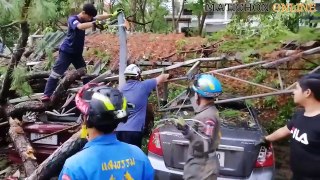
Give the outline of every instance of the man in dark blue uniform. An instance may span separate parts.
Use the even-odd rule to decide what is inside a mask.
[[[70,16],[68,20],[68,29],[67,36],[63,42],[60,47],[58,60],[55,63],[46,85],[44,93],[42,97],[42,101],[46,101],[50,100],[50,97],[53,93],[56,87],[60,77],[62,76],[72,63],[76,69],[85,68],[86,64],[84,60],[82,55],[84,46],[85,34],[85,30],[89,28],[96,27],[101,27],[100,20],[109,19],[107,18],[113,17],[118,15],[120,11],[116,11],[112,14],[105,14],[97,16],[97,11],[93,4],[84,4],[81,14],[80,12],[78,15]]]
[[[88,142],[82,150],[73,156],[67,159],[61,172],[59,178],[59,180],[115,180],[154,180],[154,170],[145,154],[136,146],[118,141],[113,131],[120,122],[126,122],[128,116],[127,101],[119,90],[105,86],[92,86],[91,84],[87,84],[76,96],[76,104],[78,108],[82,112],[83,118],[87,127],[88,137]]]

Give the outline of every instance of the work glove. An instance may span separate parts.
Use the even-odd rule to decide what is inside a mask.
[[[265,136],[264,136],[262,137],[261,137],[259,141],[256,143],[255,142],[255,146],[262,145],[260,146],[265,146],[269,147],[270,146],[270,142],[268,140],[267,141]]]
[[[94,26],[99,29],[102,30],[108,29],[108,25],[105,21],[97,20],[94,22]]]
[[[112,15],[112,17],[116,17],[117,16],[122,12],[124,11],[124,10],[120,8],[121,9],[117,9]]]

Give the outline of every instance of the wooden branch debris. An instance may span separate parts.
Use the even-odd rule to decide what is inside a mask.
[[[66,75],[60,83],[54,92],[52,96],[50,104],[55,107],[59,105],[62,101],[62,104],[65,100],[67,96],[68,90],[71,84],[75,82],[75,80],[82,78],[80,77],[86,74],[86,69],[84,68],[80,68],[80,69],[73,71]]]
[[[80,131],[76,133],[65,142],[49,156],[46,160],[42,162],[34,172],[30,175],[24,180],[47,180],[53,177],[58,176],[67,158],[68,158],[81,150],[84,146],[87,141],[86,139],[81,139],[80,136]]]
[[[10,59],[11,57],[6,55],[0,54],[0,58]]]
[[[10,127],[9,131],[9,135],[13,143],[16,150],[19,154],[22,160],[26,173],[27,176],[31,175],[36,169],[38,165],[36,161],[36,157],[34,155],[34,150],[30,144],[29,140],[26,137],[23,130],[21,126],[21,122],[19,120],[10,118],[9,121]]]
[[[45,111],[47,108],[42,102],[38,101],[25,101],[27,102],[22,102],[16,105],[10,105],[6,107],[6,110],[7,116],[20,117],[18,118],[22,117],[23,114],[28,111],[41,112]]]
[[[314,54],[320,52],[320,47],[316,47],[316,48],[311,49],[295,54],[288,57],[282,58],[278,60],[267,63],[265,63],[265,64],[261,66],[263,67],[274,67],[286,62],[293,61],[298,59],[302,57],[302,56]]]

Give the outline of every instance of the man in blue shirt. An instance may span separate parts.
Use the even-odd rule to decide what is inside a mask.
[[[141,148],[144,128],[146,117],[146,113],[148,101],[148,97],[158,84],[165,82],[169,78],[169,74],[162,74],[155,78],[141,81],[141,71],[135,64],[131,64],[126,68],[124,73],[126,77],[127,82],[120,90],[129,102],[135,106],[131,111],[127,123],[120,123],[116,130],[117,132],[117,138],[121,141],[131,144],[135,145]]]
[[[68,29],[67,36],[63,42],[60,47],[58,60],[55,63],[46,85],[44,93],[42,97],[42,101],[46,101],[50,100],[50,97],[53,93],[56,87],[60,77],[63,75],[68,68],[71,63],[76,69],[85,68],[86,64],[84,60],[82,55],[84,46],[85,34],[86,29],[99,26],[100,21],[96,22],[96,20],[102,20],[110,18],[118,15],[120,11],[116,11],[112,14],[105,14],[97,16],[97,11],[93,4],[84,4],[81,14],[80,12],[78,15],[70,16],[68,20]]]
[[[113,131],[119,123],[127,121],[128,113],[127,102],[120,91],[110,87],[87,84],[86,86],[79,91],[76,97],[76,103],[77,107],[81,112],[83,116],[82,117],[87,127],[88,137],[88,142],[83,149],[83,150],[67,159],[61,172],[58,180],[103,180],[154,180],[154,170],[147,157],[138,147],[118,141]]]

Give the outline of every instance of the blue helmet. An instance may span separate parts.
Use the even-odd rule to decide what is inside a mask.
[[[200,74],[196,79],[193,84],[192,89],[196,92],[201,96],[204,97],[208,97],[210,98],[215,97],[221,94],[222,92],[222,86],[219,80],[212,75],[208,74]]]

